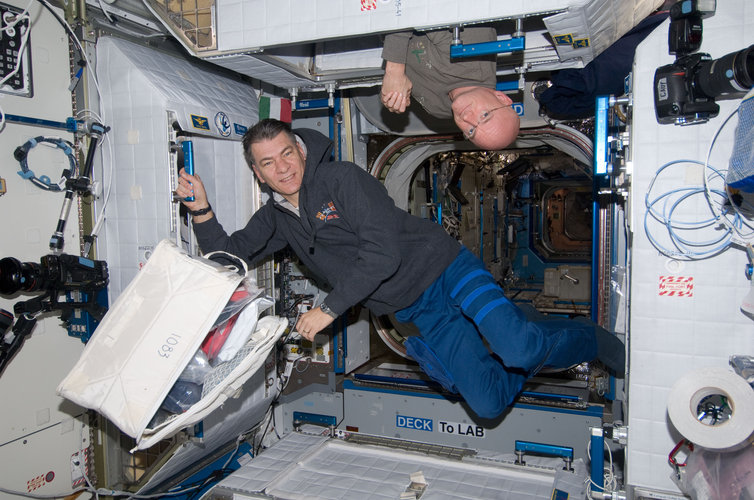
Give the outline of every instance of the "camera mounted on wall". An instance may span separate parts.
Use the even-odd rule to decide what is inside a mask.
[[[61,311],[60,318],[67,324],[76,312],[82,310],[87,312],[98,322],[104,315],[107,309],[96,301],[97,292],[105,289],[110,279],[106,261],[98,261],[67,254],[51,254],[42,257],[39,263],[29,262],[22,262],[12,257],[0,258],[0,295],[13,295],[19,292],[43,292],[33,298],[13,304],[16,319],[14,324],[12,314],[0,308],[0,374],[35,326],[39,314],[54,311]],[[79,296],[82,300],[69,300],[73,296]],[[10,335],[5,333],[13,325]]]
[[[695,52],[701,47],[703,27],[701,21],[715,13],[716,0],[681,0],[670,7],[670,24],[668,35],[669,54],[676,55],[676,60],[671,64],[660,67],[654,73],[654,96],[657,121],[662,124],[674,123],[680,125],[703,123],[719,114],[719,106],[714,100],[718,98],[740,98],[754,85],[754,45],[713,60],[709,54]]]

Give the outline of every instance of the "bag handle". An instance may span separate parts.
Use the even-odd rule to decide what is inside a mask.
[[[204,255],[203,257],[209,260],[213,260],[213,261],[226,267],[236,272],[242,276],[246,276],[248,273],[248,266],[244,260],[230,253],[223,251],[214,251]],[[240,263],[242,269],[243,267],[243,273],[241,273],[241,269],[237,266],[224,264],[218,260],[213,259],[213,257],[223,257],[228,260]]]

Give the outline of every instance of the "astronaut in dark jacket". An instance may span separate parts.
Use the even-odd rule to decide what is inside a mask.
[[[393,313],[399,321],[415,323],[422,336],[408,339],[406,349],[430,376],[452,392],[460,392],[478,416],[496,417],[511,403],[526,379],[544,366],[565,367],[593,359],[601,350],[593,324],[564,320],[531,322],[506,298],[482,263],[438,225],[397,208],[382,184],[353,163],[330,161],[331,141],[317,132],[304,129],[293,132],[286,123],[265,119],[250,129],[243,138],[244,156],[271,199],[250,218],[246,227],[228,236],[212,213],[201,179],[181,172],[177,194],[183,198],[194,196],[195,202],[183,202],[193,215],[194,229],[203,252],[222,250],[247,259],[252,264],[289,245],[309,270],[326,281],[333,288],[320,306],[303,313],[294,327],[309,341],[352,306],[362,303],[377,315]],[[623,359],[611,360],[615,371],[623,370]],[[480,332],[500,359],[493,357],[480,336]],[[603,332],[621,345],[616,337]]]

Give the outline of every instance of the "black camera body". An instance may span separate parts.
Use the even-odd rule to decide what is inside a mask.
[[[17,317],[15,324],[11,313],[0,309],[0,374],[22,345],[26,337],[30,335],[36,323],[38,314],[59,310],[61,320],[68,326],[79,310],[87,312],[95,322],[99,322],[105,314],[107,307],[97,301],[97,292],[104,291],[110,279],[106,261],[98,261],[66,254],[49,254],[41,258],[39,264],[31,262],[22,262],[12,257],[0,258],[0,294],[11,295],[20,291],[27,292],[42,292],[36,296],[14,304],[14,312]],[[90,337],[79,334],[74,334],[85,342]],[[8,336],[4,332],[12,325],[12,335]]]
[[[19,291],[33,292],[38,291],[96,291],[105,287],[109,279],[108,267],[105,261],[97,261],[72,255],[64,254],[59,255],[49,254],[41,258],[39,264],[31,262],[22,262],[12,257],[0,258],[0,294],[13,294]]]
[[[677,59],[672,64],[660,67],[655,71],[654,81],[655,110],[658,123],[665,124],[673,123],[688,124],[705,121],[718,115],[720,106],[715,103],[715,96],[707,95],[699,85],[695,84],[695,76],[700,70],[703,63],[711,59],[708,54],[697,53]]]
[[[658,122],[662,124],[672,123],[687,124],[703,122],[718,115],[719,108],[714,99],[741,97],[754,85],[754,45],[739,51],[730,53],[714,61],[707,53],[696,53],[677,58],[672,64],[660,67],[655,71],[654,84],[655,111]]]
[[[713,60],[709,54],[695,52],[702,46],[702,19],[714,13],[716,4],[715,0],[681,0],[670,8],[670,26],[668,36],[669,54],[676,54],[676,60],[671,64],[657,68],[654,77],[654,97],[657,122],[663,124],[673,123],[683,125],[705,122],[719,114],[719,107],[714,100],[718,98],[741,98],[754,84],[754,45]]]

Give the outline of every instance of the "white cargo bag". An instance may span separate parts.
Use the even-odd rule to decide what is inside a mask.
[[[263,362],[255,359],[267,355],[288,323],[273,316],[259,325],[249,344],[254,344],[250,359],[240,359],[234,380],[224,381],[210,391],[212,398],[200,401],[183,414],[174,416],[157,429],[149,430],[148,443],[142,439],[145,429],[181,373],[192,358],[244,276],[234,270],[200,257],[191,257],[168,240],[163,240],[138,274],[111,306],[85,348],[79,360],[57,389],[58,394],[84,407],[100,412],[125,433],[137,440],[139,448],[144,448],[199,420],[223,401],[212,404],[219,396],[228,395],[227,384],[234,383],[240,388],[238,377],[249,379],[255,366]],[[247,367],[247,372],[240,374],[241,366]],[[173,423],[180,419],[179,426]]]
[[[232,360],[217,365],[210,375],[205,379],[201,399],[182,414],[174,415],[169,419],[152,429],[145,429],[137,443],[137,449],[146,449],[180,430],[198,422],[220,406],[229,398],[239,396],[242,385],[258,370],[264,369],[264,364],[276,342],[284,332],[288,324],[286,319],[275,316],[267,316],[259,319],[255,332]]]

